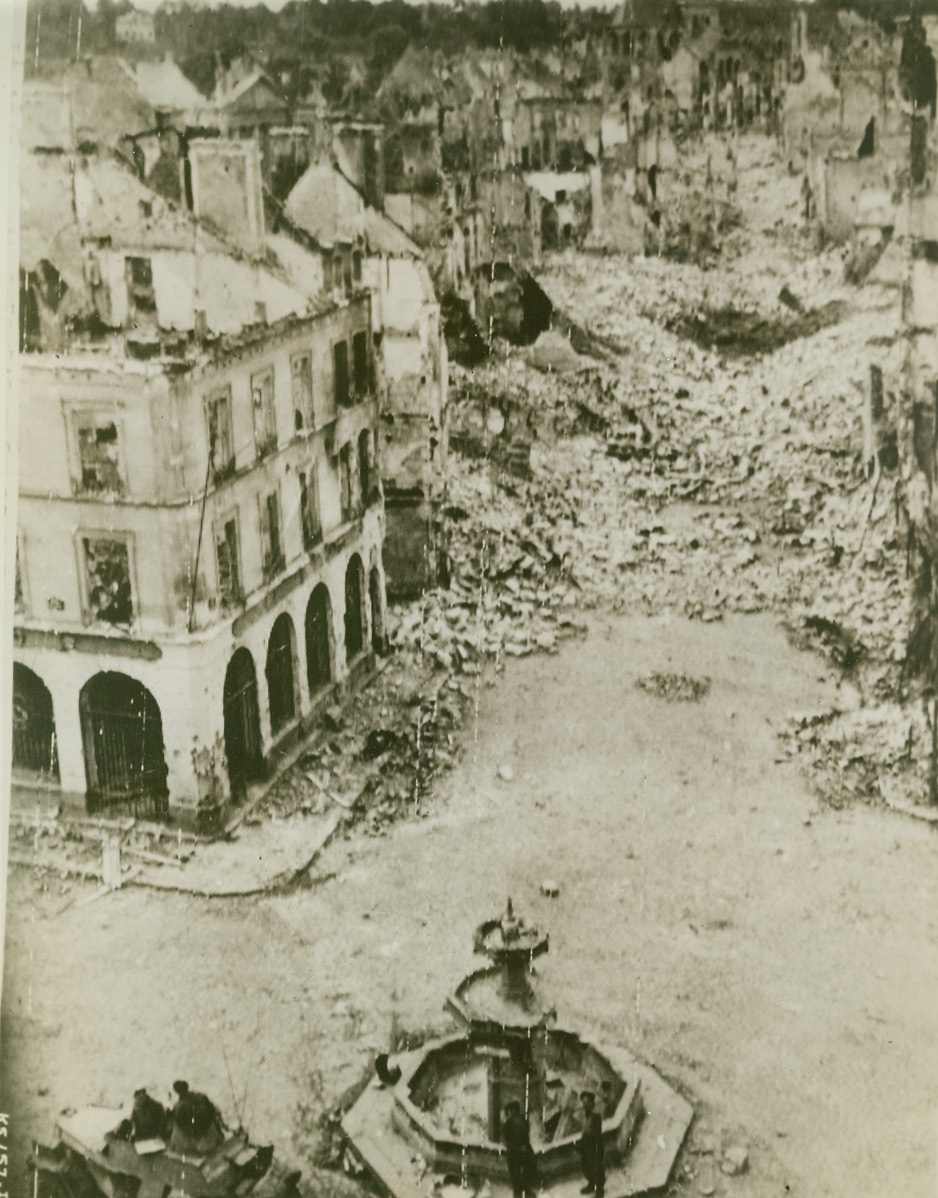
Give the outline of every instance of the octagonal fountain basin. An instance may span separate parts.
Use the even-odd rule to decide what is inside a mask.
[[[567,1030],[540,1027],[517,1033],[476,1028],[430,1043],[411,1057],[394,1089],[393,1124],[436,1173],[506,1179],[509,1173],[500,1131],[507,1102],[518,1101],[529,1120],[531,1143],[544,1181],[579,1172],[578,1141],[583,1128],[582,1092],[591,1091],[603,1116],[603,1133],[608,1161],[623,1160],[628,1154],[643,1110],[639,1077],[623,1075],[598,1046]]]

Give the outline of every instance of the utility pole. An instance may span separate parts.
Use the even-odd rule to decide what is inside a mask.
[[[206,473],[201,500],[200,513],[196,552],[191,585],[187,626],[188,633],[194,632],[198,572],[208,491],[214,458],[217,430],[213,427],[210,432],[209,450]]]

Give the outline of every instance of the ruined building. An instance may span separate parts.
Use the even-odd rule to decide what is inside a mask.
[[[312,165],[289,194],[284,211],[294,230],[311,239],[323,252],[350,254],[353,275],[371,294],[373,325],[383,367],[385,385],[381,399],[381,467],[387,518],[384,557],[389,592],[398,596],[411,595],[437,583],[446,572],[446,549],[442,515],[447,434],[447,366],[439,306],[422,252],[405,232],[377,208],[367,203],[359,190],[332,164]]]
[[[889,30],[849,12],[816,12],[802,7],[791,17],[790,80],[786,90],[780,128],[784,154],[794,167],[805,169],[804,216],[831,238],[845,243],[852,238],[865,207],[894,210],[894,196],[901,187],[901,173],[907,162],[908,118],[900,80],[901,30]]]
[[[371,669],[374,650],[384,645],[383,513],[377,460],[378,380],[369,297],[354,286],[314,302],[295,278],[298,264],[265,247],[251,256],[140,184],[131,171],[109,154],[25,153],[22,167],[20,463],[14,650],[14,771],[17,786],[45,788],[96,811],[178,816],[205,823],[264,777],[328,704]]]
[[[911,185],[908,203],[907,270],[903,296],[903,319],[905,338],[905,360],[897,406],[882,403],[882,379],[873,378],[872,423],[877,442],[890,453],[889,466],[899,465],[899,493],[908,528],[908,554],[913,583],[910,639],[907,656],[911,674],[917,675],[933,698],[938,692],[938,231],[938,172],[928,112],[918,113],[911,139],[913,157],[926,145],[928,153],[923,153],[923,176]]]

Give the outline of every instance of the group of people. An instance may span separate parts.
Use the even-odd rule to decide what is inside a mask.
[[[529,1198],[537,1192],[541,1185],[535,1155],[530,1140],[529,1127],[518,1100],[506,1104],[502,1133],[506,1151],[507,1162],[514,1198]],[[581,1190],[581,1194],[603,1198],[605,1185],[605,1164],[602,1134],[602,1116],[596,1108],[595,1094],[585,1091],[581,1096],[584,1116],[584,1125],[578,1144],[580,1161],[586,1184]]]
[[[169,1110],[142,1088],[135,1092],[133,1106],[128,1128],[129,1138],[136,1142],[158,1139],[165,1140],[171,1149],[193,1153],[208,1153],[224,1141],[224,1126],[217,1108],[206,1095],[190,1089],[187,1082],[179,1080],[174,1083],[175,1103]]]

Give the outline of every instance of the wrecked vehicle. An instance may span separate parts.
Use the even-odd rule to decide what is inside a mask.
[[[232,1132],[219,1121],[218,1133],[211,1148],[205,1140],[195,1146],[180,1141],[175,1131],[144,1137],[133,1132],[133,1112],[130,1107],[119,1109],[92,1106],[62,1113],[56,1121],[54,1146],[36,1145],[27,1165],[33,1176],[31,1189],[35,1198],[193,1198],[216,1196],[220,1198],[308,1198],[310,1191],[302,1184],[300,1171],[290,1171],[273,1160],[273,1148],[254,1145],[242,1128]]]

